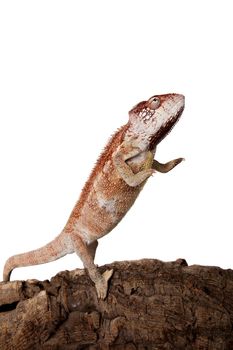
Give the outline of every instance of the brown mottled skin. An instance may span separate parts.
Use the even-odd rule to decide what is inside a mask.
[[[35,265],[50,262],[75,251],[82,261],[96,287],[98,297],[103,299],[107,296],[108,281],[112,274],[113,270],[107,270],[102,276],[94,263],[95,252],[98,244],[97,240],[108,233],[117,225],[133,204],[148,178],[157,170],[164,173],[170,171],[184,159],[180,158],[162,164],[154,159],[156,147],[161,140],[166,136],[182,114],[184,107],[184,96],[176,94],[152,96],[149,100],[138,103],[130,112],[128,123],[120,128],[112,137],[104,149],[82,191],[81,195],[72,212],[62,232],[51,242],[45,246],[33,251],[13,256],[8,259],[4,268],[3,281],[9,281],[12,270],[17,267]]]

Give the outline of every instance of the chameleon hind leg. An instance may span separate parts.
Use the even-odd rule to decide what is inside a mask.
[[[93,261],[94,261],[96,253],[96,250],[98,246],[98,241],[96,240],[87,245],[87,248],[89,252],[92,257]]]
[[[87,270],[92,281],[94,282],[97,293],[98,298],[103,299],[105,299],[107,295],[108,289],[108,282],[111,277],[113,273],[113,270],[106,270],[102,276],[98,269],[94,263],[94,258],[95,251],[97,247],[97,244],[93,242],[93,243],[92,247],[88,246],[77,233],[72,233],[71,238],[75,252],[79,256],[82,261],[84,266]]]

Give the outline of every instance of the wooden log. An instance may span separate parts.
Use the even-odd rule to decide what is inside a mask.
[[[162,262],[157,260],[145,259],[146,260],[117,262],[99,268],[102,273],[108,268],[114,269],[114,273],[111,279],[107,300],[98,300],[94,286],[90,279],[84,270],[65,271],[58,274],[49,281],[42,281],[34,280],[0,283],[0,350],[15,350],[40,349],[44,350],[61,349],[89,349],[94,350],[101,349],[136,350],[134,349],[201,350],[233,350],[233,271],[219,268],[194,265],[189,267],[183,258],[173,262]]]

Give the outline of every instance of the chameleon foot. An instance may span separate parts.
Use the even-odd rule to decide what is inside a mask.
[[[101,277],[95,284],[96,289],[98,298],[104,300],[106,298],[108,290],[108,282],[111,277],[113,273],[113,269],[111,270],[106,270]]]

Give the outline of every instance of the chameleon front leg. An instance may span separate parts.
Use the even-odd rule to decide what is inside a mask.
[[[164,164],[161,163],[154,159],[152,164],[152,168],[159,172],[163,173],[167,173],[184,160],[184,158],[179,158],[172,160]]]
[[[148,160],[143,167],[139,172],[135,174],[132,170],[130,166],[126,162],[127,160],[134,157],[138,155],[142,152],[139,147],[136,147],[132,144],[124,142],[118,147],[117,151],[113,153],[113,162],[119,174],[124,181],[131,187],[135,187],[141,184],[156,171],[149,165],[153,165],[153,156],[151,152],[152,158],[149,154]]]

